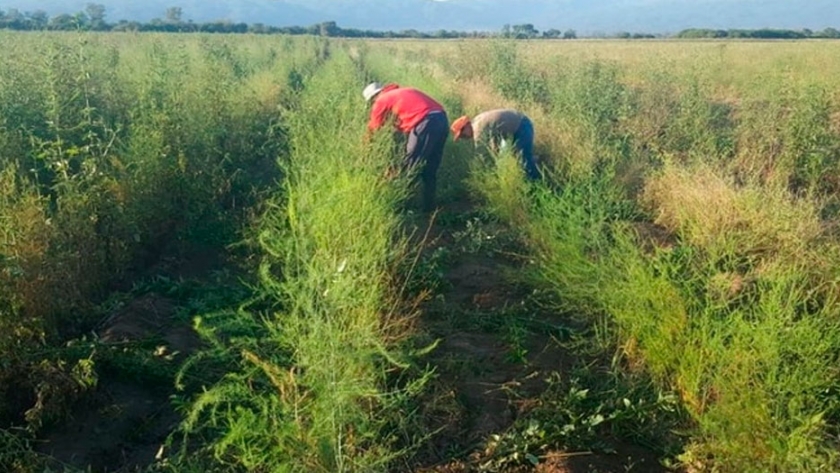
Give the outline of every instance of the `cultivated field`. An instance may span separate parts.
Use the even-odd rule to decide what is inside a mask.
[[[774,42],[594,41],[369,41],[253,35],[0,34],[0,471],[276,472],[647,471],[835,471],[840,465],[840,45],[831,41]],[[509,149],[485,156],[465,142],[448,143],[440,174],[438,213],[421,214],[410,177],[386,178],[385,170],[400,159],[397,139],[387,131],[365,140],[367,109],[360,92],[371,79],[418,87],[443,102],[450,119],[495,107],[517,107],[533,118],[544,182],[528,183]]]

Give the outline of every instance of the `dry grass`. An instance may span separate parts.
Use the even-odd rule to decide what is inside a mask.
[[[518,106],[515,101],[504,99],[493,87],[482,80],[477,78],[472,78],[452,83],[452,88],[459,92],[462,102],[464,110],[472,114],[486,110],[497,108],[515,108]]]
[[[689,169],[671,166],[658,176],[649,180],[645,188],[642,202],[653,215],[655,222],[682,236],[686,243],[702,248],[723,248],[735,243],[743,254],[760,255],[784,254],[791,258],[796,258],[822,235],[822,229],[817,209],[806,202],[792,198],[785,190],[746,185],[739,187],[708,167]]]
[[[37,320],[52,312],[61,303],[60,299],[53,298],[53,286],[61,283],[62,275],[56,275],[44,270],[49,267],[48,260],[48,250],[55,231],[46,214],[44,202],[31,187],[18,186],[15,182],[15,169],[13,165],[0,175],[0,183],[4,187],[0,199],[0,221],[3,227],[0,233],[0,256],[5,264],[0,267],[0,302],[8,302],[23,309],[24,318]],[[13,325],[3,329],[9,331],[16,329]]]

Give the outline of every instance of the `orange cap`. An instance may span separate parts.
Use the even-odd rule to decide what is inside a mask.
[[[450,128],[454,136],[455,141],[460,138],[463,132],[466,127],[472,125],[468,116],[462,116],[453,122]]]

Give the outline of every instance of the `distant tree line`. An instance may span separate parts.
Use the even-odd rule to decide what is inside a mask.
[[[565,39],[573,39],[577,38],[576,32],[570,29],[563,32],[557,29],[550,29],[541,33],[532,24],[508,25],[503,26],[501,33],[498,36],[509,38],[522,39],[534,39],[539,38],[556,39],[560,38]]]
[[[62,14],[50,17],[46,11],[22,12],[18,9],[0,10],[0,29],[27,30],[48,30],[67,31],[72,30],[99,31],[190,32],[312,35],[338,37],[391,38],[447,38],[492,37],[501,36],[519,38],[552,38],[573,39],[577,37],[574,30],[561,31],[556,29],[548,30],[541,34],[530,24],[505,26],[502,32],[441,30],[430,32],[423,32],[413,29],[398,31],[381,31],[339,27],[336,22],[330,21],[308,26],[293,26],[279,27],[256,23],[251,24],[222,20],[200,23],[183,20],[183,10],[179,7],[167,8],[163,18],[155,18],[147,22],[121,20],[115,23],[106,22],[106,9],[102,4],[89,3],[84,10],[73,14]]]
[[[110,24],[106,19],[106,7],[100,4],[89,3],[84,10],[73,14],[61,14],[53,16],[42,10],[22,12],[17,9],[0,10],[0,29],[24,30],[91,31],[191,32],[314,35],[334,37],[363,38],[478,38],[501,37],[517,39],[577,39],[577,33],[571,29],[563,31],[553,28],[540,32],[531,24],[506,25],[499,31],[459,31],[442,29],[434,32],[423,32],[416,30],[388,31],[366,30],[340,27],[333,21],[307,26],[295,26],[279,27],[256,23],[251,24],[222,20],[200,23],[183,20],[183,10],[179,7],[167,8],[163,17],[144,22],[122,20]],[[819,38],[840,38],[840,32],[832,27],[819,32],[804,29],[799,31],[771,29],[743,30],[687,29],[677,34],[677,38],[761,38],[784,39]],[[599,37],[611,37],[625,39],[637,39],[654,38],[660,36],[644,33],[620,32],[612,35],[595,35]]]
[[[686,29],[676,35],[680,38],[737,38],[772,39],[799,39],[818,38],[833,39],[840,38],[840,31],[834,28],[827,28],[823,30],[816,32],[809,29],[796,30],[778,29],[756,29],[752,30],[736,29],[723,30],[709,29]]]
[[[61,14],[53,16],[42,10],[22,12],[17,9],[0,10],[0,29],[24,30],[89,31],[195,32],[312,35],[343,37],[359,37],[382,38],[400,37],[415,38],[448,38],[489,36],[493,33],[439,30],[431,33],[409,30],[397,32],[341,28],[334,22],[326,22],[305,27],[299,26],[276,27],[258,23],[251,24],[222,20],[199,23],[183,20],[183,10],[179,7],[171,7],[166,10],[163,18],[155,18],[147,22],[121,20],[113,23],[106,20],[106,8],[100,4],[90,3],[84,10],[73,14]]]

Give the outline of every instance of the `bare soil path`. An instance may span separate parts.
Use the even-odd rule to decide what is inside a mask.
[[[228,266],[219,252],[197,252],[174,261],[165,261],[148,272],[157,275],[148,288],[126,293],[124,300],[118,301],[93,332],[95,349],[105,364],[95,367],[101,373],[96,388],[71,407],[65,420],[45,430],[35,446],[37,451],[49,459],[48,463],[59,471],[74,471],[124,473],[144,471],[164,455],[163,449],[168,437],[178,426],[182,416],[173,407],[174,374],[186,359],[201,347],[201,341],[190,321],[191,305],[204,303],[203,286],[218,287],[218,271]]]
[[[451,205],[435,217],[430,233],[430,241],[426,249],[427,261],[441,265],[439,291],[425,306],[423,324],[429,335],[440,342],[430,361],[438,375],[423,412],[433,422],[432,429],[440,431],[420,453],[415,472],[524,471],[557,472],[665,472],[653,451],[611,439],[611,452],[546,450],[537,466],[528,461],[511,461],[512,452],[505,458],[494,440],[527,422],[529,413],[543,402],[541,397],[553,379],[560,378],[581,362],[580,357],[564,346],[565,337],[572,329],[570,320],[552,313],[535,302],[533,289],[511,282],[510,272],[522,271],[527,262],[509,230],[482,213],[474,203],[464,202]]]

